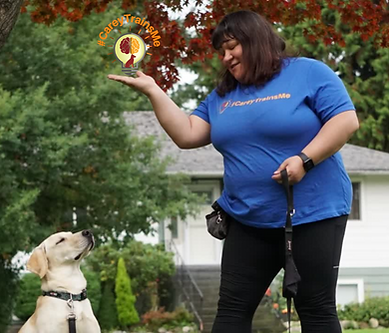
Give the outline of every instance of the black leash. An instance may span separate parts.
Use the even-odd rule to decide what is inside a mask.
[[[76,319],[75,315],[71,317],[70,315],[66,318],[68,318],[69,332],[70,333],[76,333]]]
[[[290,332],[291,311],[291,307],[292,299],[296,296],[297,292],[298,283],[301,279],[296,267],[294,261],[292,253],[292,241],[293,235],[292,218],[295,213],[294,205],[293,200],[293,187],[289,183],[288,177],[286,169],[281,171],[282,183],[286,193],[287,199],[287,207],[285,229],[285,263],[283,285],[283,297],[285,297],[287,301],[288,321],[288,331]]]

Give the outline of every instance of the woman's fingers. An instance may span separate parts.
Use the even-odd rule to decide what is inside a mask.
[[[117,81],[124,82],[130,82],[134,80],[135,78],[127,76],[119,75],[109,74],[107,77],[110,79]],[[137,78],[144,78],[148,76],[143,73],[144,72],[138,71],[136,73]]]
[[[131,85],[135,79],[131,77],[109,74],[107,77],[112,80],[120,82],[126,84]]]
[[[148,96],[151,91],[157,86],[154,79],[150,76],[146,75],[140,71],[136,71],[136,77],[132,77],[119,75],[109,74],[107,77],[108,79],[119,82],[131,87]]]

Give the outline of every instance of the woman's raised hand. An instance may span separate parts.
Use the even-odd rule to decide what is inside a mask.
[[[137,71],[136,74],[137,77],[133,78],[133,77],[124,76],[109,74],[107,77],[112,80],[117,81],[136,89],[137,90],[148,96],[154,88],[158,87],[155,81],[152,77],[146,75],[140,71]]]

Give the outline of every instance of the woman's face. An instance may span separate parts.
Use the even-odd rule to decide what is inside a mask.
[[[218,49],[219,53],[222,57],[222,63],[234,77],[238,81],[242,83],[244,79],[245,75],[245,70],[243,64],[243,58],[242,60],[243,53],[242,46],[238,40],[234,38],[230,38],[223,42],[219,50]]]

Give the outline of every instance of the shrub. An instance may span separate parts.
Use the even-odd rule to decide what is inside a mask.
[[[133,292],[137,299],[136,306],[138,313],[142,315],[151,309],[150,293],[148,289],[149,283],[158,281],[158,296],[160,301],[159,306],[164,306],[169,309],[173,309],[173,300],[171,296],[174,295],[173,287],[170,280],[175,271],[175,267],[172,253],[165,251],[163,245],[155,245],[145,244],[135,241],[131,241],[120,249],[115,249],[112,244],[106,244],[101,246],[92,253],[86,260],[89,268],[96,272],[100,272],[101,281],[105,281],[111,277],[116,276],[117,264],[119,257],[123,257],[126,267],[127,272],[131,279],[131,285]]]
[[[339,318],[343,320],[354,320],[360,322],[368,322],[370,318],[374,318],[379,319],[380,325],[388,327],[389,325],[389,296],[384,297],[379,297],[367,298],[362,304],[356,303],[345,305],[344,308],[338,311]]]
[[[137,293],[136,296],[135,308],[136,308],[138,313],[140,316],[146,313],[152,309],[152,298],[151,291],[148,291],[146,290],[141,293]]]
[[[93,311],[96,314],[98,311],[100,305],[101,295],[101,285],[100,281],[99,274],[90,270],[83,268],[82,270],[87,281],[87,296],[91,303]]]
[[[119,323],[120,323],[122,327],[130,326],[139,322],[140,320],[137,311],[134,306],[136,299],[132,292],[131,283],[130,278],[127,273],[123,258],[120,258],[118,262],[116,281],[115,287],[116,299],[116,303]]]
[[[16,273],[11,267],[7,265],[0,255],[0,308],[0,333],[6,332],[6,329],[9,323],[10,323],[13,305],[13,301],[16,291],[16,282],[17,278]]]
[[[157,245],[144,244],[140,242],[132,241],[124,248],[123,247],[122,256],[126,264],[127,272],[131,277],[133,282],[134,290],[139,293],[148,289],[149,283],[155,281],[171,277],[175,272],[175,267],[173,257],[173,253],[167,252],[161,244]]]
[[[173,311],[175,306],[176,288],[175,290],[174,282],[172,276],[171,276],[167,274],[161,274],[160,278],[158,282],[158,290],[159,306],[164,308],[168,311]]]
[[[277,317],[281,317],[284,321],[288,321],[287,303],[287,299],[282,296],[284,270],[281,270],[277,275],[273,281],[271,287],[267,291],[265,295],[264,300],[271,309],[271,310]],[[291,321],[299,321],[299,317],[296,310],[293,301],[291,307]]]
[[[27,320],[35,311],[37,299],[41,294],[41,283],[40,279],[37,275],[30,273],[25,273],[20,280],[16,298],[14,311],[16,316],[22,320]],[[94,313],[97,313],[101,296],[101,288],[98,274],[84,269],[82,270],[87,281],[88,297],[90,299]]]
[[[186,309],[182,308],[178,308],[172,312],[165,312],[164,308],[161,308],[155,311],[150,311],[142,316],[142,323],[146,326],[148,330],[155,331],[161,327],[170,328],[179,326],[183,326],[190,325],[193,321],[193,315],[189,313]]]
[[[22,320],[27,320],[34,312],[36,307],[36,303],[38,298],[41,294],[41,282],[40,278],[36,275],[31,273],[28,273],[23,275],[19,282],[19,286],[16,298],[14,311],[16,316]]]
[[[114,286],[114,282],[111,280],[107,280],[103,286],[102,298],[104,301],[100,303],[99,312],[98,310],[97,318],[102,329],[110,330],[118,327],[119,325],[118,318],[115,301]]]

